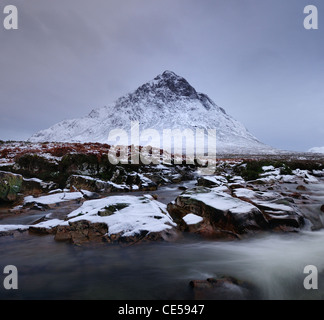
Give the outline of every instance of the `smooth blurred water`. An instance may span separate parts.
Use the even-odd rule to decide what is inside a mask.
[[[113,246],[108,244],[88,247],[78,247],[71,244],[54,242],[53,236],[31,237],[23,237],[14,239],[0,238],[1,268],[9,264],[16,265],[19,273],[19,290],[7,291],[0,286],[0,299],[189,299],[194,298],[188,285],[190,280],[229,275],[248,281],[255,285],[260,293],[259,299],[324,299],[324,278],[321,273],[324,268],[324,230],[300,234],[280,235],[268,235],[249,240],[226,242],[198,241],[194,239],[185,239],[180,243],[163,244],[159,243],[135,245],[127,247]],[[306,276],[303,272],[305,265],[316,265],[320,273],[318,290],[305,290],[302,282]]]

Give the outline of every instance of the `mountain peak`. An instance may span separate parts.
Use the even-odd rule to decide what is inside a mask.
[[[171,81],[176,82],[180,81],[180,82],[184,80],[185,81],[188,83],[184,78],[178,75],[174,72],[169,70],[166,70],[161,74],[155,77],[154,80],[157,81]]]
[[[164,77],[173,77],[182,78],[175,73],[175,72],[168,70],[167,70],[163,72],[162,75]]]
[[[227,115],[223,109],[219,107],[205,94],[199,93],[189,84],[187,80],[172,71],[166,70],[152,80],[144,84],[132,92],[120,98],[111,106],[93,110],[88,116],[68,121],[63,121],[32,136],[29,141],[37,142],[41,141],[96,142],[107,143],[107,138],[112,129],[121,129],[131,133],[131,124],[134,120],[139,122],[141,130],[153,129],[159,132],[162,137],[164,129],[191,129],[195,132],[196,128],[205,130],[212,129],[217,131],[217,150],[228,153],[245,152],[253,152],[265,150],[269,153],[270,148],[260,142],[248,132],[244,125]],[[160,147],[157,141],[150,141],[151,145]]]
[[[179,97],[184,97],[195,98],[199,97],[195,89],[190,85],[186,79],[178,75],[172,71],[166,70],[161,74],[154,78],[154,80],[149,84],[152,85],[154,89],[165,89],[172,92],[174,94]]]

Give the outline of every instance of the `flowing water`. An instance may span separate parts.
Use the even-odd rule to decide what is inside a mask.
[[[192,299],[193,295],[188,283],[193,279],[205,280],[206,278],[227,275],[252,283],[257,289],[259,299],[324,299],[324,229],[316,231],[303,231],[299,233],[279,234],[263,234],[248,240],[221,242],[202,240],[189,235],[177,243],[150,243],[128,246],[111,245],[105,244],[80,247],[65,243],[54,242],[53,236],[32,236],[25,234],[15,237],[0,237],[0,271],[7,265],[16,265],[19,275],[18,290],[5,290],[0,283],[0,299],[7,299]],[[315,265],[319,270],[318,290],[306,290],[302,284],[306,276],[303,272],[306,265]],[[161,189],[161,197],[167,203],[171,192],[174,198],[177,188]],[[317,185],[314,196],[323,199],[323,189]],[[20,223],[17,216],[15,223]]]

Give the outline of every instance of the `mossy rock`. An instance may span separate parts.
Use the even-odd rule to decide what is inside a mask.
[[[14,173],[0,171],[0,201],[15,201],[17,198],[17,196],[20,191],[22,186],[23,178],[21,175],[13,174]]]
[[[117,204],[107,206],[102,210],[98,212],[98,215],[101,216],[109,216],[113,214],[117,211],[125,208],[129,206],[129,204],[125,203],[115,203]]]

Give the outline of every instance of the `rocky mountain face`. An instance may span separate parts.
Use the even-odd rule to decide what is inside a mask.
[[[162,137],[163,129],[189,129],[194,132],[198,129],[203,129],[207,135],[207,129],[216,129],[217,145],[217,153],[274,153],[274,149],[262,143],[247,130],[244,125],[227,114],[224,109],[218,106],[205,94],[198,92],[189,84],[187,80],[171,71],[166,71],[152,80],[144,84],[134,91],[118,99],[114,105],[104,107],[93,110],[86,116],[78,119],[65,120],[35,134],[30,138],[31,142],[55,141],[62,142],[87,142],[114,143],[107,139],[112,129],[122,129],[129,133],[131,128],[131,123],[138,122],[140,132],[147,129],[153,129],[158,131]],[[163,148],[162,140],[159,144],[151,140],[150,145]],[[145,145],[141,139],[140,144]]]

